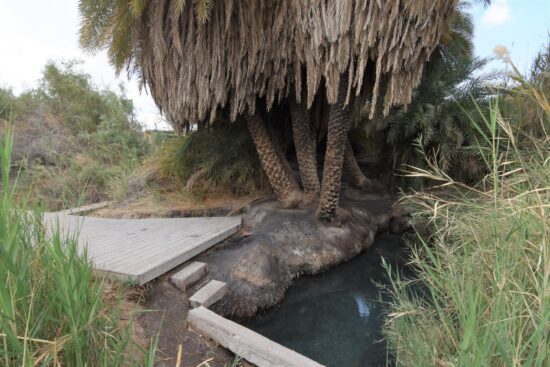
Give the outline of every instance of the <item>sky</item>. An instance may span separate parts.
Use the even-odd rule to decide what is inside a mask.
[[[512,60],[521,71],[528,70],[534,58],[544,44],[548,42],[550,31],[550,0],[492,0],[492,5],[488,7],[477,5],[473,6],[470,11],[474,21],[474,37],[475,53],[481,57],[492,57],[495,46],[502,45],[508,49]],[[488,65],[492,67],[502,67],[502,62],[496,61]]]
[[[61,60],[76,59],[84,61],[80,68],[90,75],[97,86],[117,89],[120,84],[125,86],[127,96],[134,101],[137,118],[148,128],[168,129],[168,125],[162,118],[151,97],[144,92],[140,93],[136,79],[128,79],[125,73],[117,76],[107,60],[105,52],[94,55],[85,54],[79,47],[78,42],[79,16],[78,11],[78,0],[0,0],[0,43],[2,51],[0,55],[0,86],[13,88],[15,93],[35,87],[47,60]],[[475,36],[474,40],[476,55],[483,57],[492,57],[495,46],[502,45],[507,47],[515,64],[522,70],[527,70],[535,56],[548,39],[550,30],[550,0],[493,0],[491,6],[473,5],[470,10],[475,24]],[[502,67],[501,62],[495,61],[489,67]]]

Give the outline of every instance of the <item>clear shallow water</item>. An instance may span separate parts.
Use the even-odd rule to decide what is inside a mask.
[[[327,366],[366,367],[388,365],[386,347],[381,331],[384,316],[381,301],[383,296],[377,284],[388,284],[387,272],[382,268],[381,253],[385,256],[389,255],[390,261],[402,252],[402,242],[398,236],[390,235],[382,235],[377,237],[373,247],[350,261],[319,275],[299,278],[289,289],[281,305],[242,323],[247,327],[275,341],[315,360]]]

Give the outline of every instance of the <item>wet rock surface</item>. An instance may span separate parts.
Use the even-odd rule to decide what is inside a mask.
[[[364,193],[353,189],[345,189],[340,203],[346,218],[340,223],[322,223],[315,218],[316,204],[311,204],[299,209],[285,210],[275,201],[254,202],[244,209],[243,218],[243,227],[240,235],[228,240],[206,253],[199,256],[197,260],[208,264],[210,278],[226,282],[230,288],[227,295],[211,308],[222,315],[235,318],[250,317],[259,311],[276,305],[283,299],[285,291],[291,284],[292,280],[303,274],[316,274],[352,258],[372,245],[376,234],[385,231],[400,232],[407,224],[403,217],[403,210],[393,205],[394,201],[389,195]]]

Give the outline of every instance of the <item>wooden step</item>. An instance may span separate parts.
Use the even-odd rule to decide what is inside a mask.
[[[263,336],[234,322],[222,317],[211,311],[203,307],[199,307],[188,312],[188,323],[194,330],[212,339],[221,345],[250,362],[260,367],[275,367],[279,366],[298,367],[322,367],[322,365]]]
[[[192,309],[201,306],[208,307],[213,304],[222,299],[226,293],[228,289],[227,284],[223,282],[215,280],[212,280],[208,283],[189,298],[189,302]]]
[[[202,262],[195,261],[187,265],[182,269],[171,276],[170,279],[174,285],[178,286],[182,291],[185,291],[187,287],[195,283],[202,278],[207,274],[207,264]]]

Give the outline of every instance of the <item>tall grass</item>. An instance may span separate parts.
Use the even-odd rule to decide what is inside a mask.
[[[477,186],[469,187],[454,181],[432,162],[426,170],[412,169],[411,176],[439,181],[439,190],[407,196],[404,201],[418,208],[418,220],[429,224],[431,236],[419,236],[420,244],[414,249],[411,264],[416,270],[416,280],[394,279],[392,290],[394,297],[386,327],[386,333],[398,366],[550,366],[550,137],[523,139],[518,144],[518,134],[507,120],[501,116],[498,104],[493,103],[487,115],[480,112],[479,116],[471,116],[474,126],[481,136],[478,147],[489,175]],[[536,102],[549,118],[550,108],[544,94],[520,81],[519,88]],[[423,292],[410,292],[410,286],[416,283]]]
[[[132,342],[131,327],[120,325],[120,302],[107,300],[104,296],[105,283],[94,277],[92,267],[85,257],[78,256],[76,238],[63,237],[58,230],[47,236],[38,213],[31,213],[26,209],[32,209],[15,201],[16,186],[10,186],[10,158],[12,146],[12,135],[10,131],[0,142],[0,153],[2,172],[2,185],[0,195],[0,366],[112,366],[150,363],[150,361],[138,361],[132,356],[127,356],[127,351],[140,348]],[[148,355],[144,350],[142,355]]]

